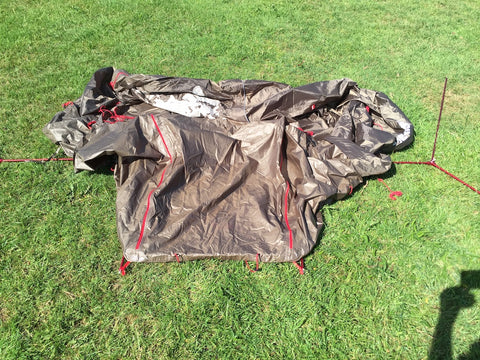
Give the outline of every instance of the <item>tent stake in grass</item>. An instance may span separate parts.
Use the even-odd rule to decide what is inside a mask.
[[[431,159],[428,161],[423,162],[417,161],[394,161],[395,164],[408,164],[425,165],[429,165],[434,167],[440,170],[477,193],[480,194],[480,190],[478,190],[472,186],[446,170],[438,165],[435,160],[435,154],[440,124],[443,108],[446,90],[447,82],[447,77],[445,79],[441,103],[437,125],[436,133],[434,142],[433,147]]]
[[[41,163],[45,163],[51,161],[73,161],[73,158],[50,158],[30,159],[4,159],[0,158],[0,163],[5,162],[17,162],[15,163],[22,162],[26,162]]]
[[[0,163],[5,162],[13,162],[17,163],[21,162],[25,163],[26,162],[41,163],[45,163],[51,161],[72,161],[75,159],[71,158],[56,158],[56,157],[59,152],[61,148],[62,147],[58,147],[56,151],[48,158],[30,159],[6,159],[0,158]]]

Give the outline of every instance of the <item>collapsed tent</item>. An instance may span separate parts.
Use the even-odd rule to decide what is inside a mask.
[[[74,157],[75,170],[94,170],[103,164],[106,158],[116,157],[115,176],[117,188],[117,229],[124,257],[129,262],[161,262],[210,258],[245,260],[272,262],[297,261],[309,253],[315,245],[319,231],[323,225],[320,210],[327,201],[343,198],[362,182],[363,177],[380,174],[389,170],[392,162],[387,154],[405,147],[413,141],[413,127],[401,110],[383,93],[359,88],[356,83],[348,79],[319,82],[294,88],[282,83],[256,80],[230,80],[215,82],[210,80],[133,74],[113,68],[104,68],[95,72],[80,98],[69,104],[46,125],[44,132],[54,142],[61,145],[66,154]]]

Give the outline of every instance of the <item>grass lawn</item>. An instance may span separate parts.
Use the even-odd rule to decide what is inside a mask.
[[[480,359],[480,196],[431,166],[398,165],[384,177],[388,186],[405,194],[396,201],[390,201],[387,189],[375,179],[368,179],[351,197],[323,208],[326,226],[313,253],[306,258],[307,273],[302,276],[292,264],[261,264],[262,270],[252,275],[241,262],[212,260],[175,264],[132,264],[125,278],[117,274],[121,253],[115,226],[115,183],[109,173],[73,173],[72,163],[0,164],[0,359],[169,359]],[[0,158],[48,157],[56,148],[40,131],[66,101],[77,99],[94,71],[107,65],[137,73],[207,78],[217,81],[232,78],[274,80],[297,86],[316,81],[348,77],[363,87],[387,93],[414,123],[417,138],[411,148],[393,155],[394,160],[430,160],[444,78],[449,78],[436,155],[437,163],[479,189],[480,185],[480,6],[477,0],[437,1],[390,0],[380,1],[222,1],[18,0],[0,2]]]

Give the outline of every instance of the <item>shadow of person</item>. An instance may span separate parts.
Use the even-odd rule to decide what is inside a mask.
[[[480,270],[474,270],[470,271],[462,271],[460,285],[448,288],[443,291],[440,296],[440,310],[439,319],[437,323],[429,353],[428,360],[449,360],[453,359],[452,348],[452,336],[454,324],[458,315],[462,309],[469,308],[475,304],[475,299],[470,290],[480,288]],[[465,360],[476,359],[480,359],[480,338],[470,346],[468,353],[460,355],[458,359]]]
[[[458,357],[458,360],[476,360],[480,359],[480,339],[479,339],[470,346],[469,351],[467,354],[463,354]]]

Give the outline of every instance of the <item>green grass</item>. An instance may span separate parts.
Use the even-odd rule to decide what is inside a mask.
[[[450,318],[453,359],[468,353],[480,336],[480,293],[475,284],[461,285],[461,271],[480,270],[480,196],[432,167],[401,165],[385,176],[388,186],[405,194],[393,203],[385,187],[373,178],[346,200],[327,206],[323,211],[326,227],[316,249],[305,259],[308,272],[302,277],[291,264],[262,264],[262,271],[251,275],[241,262],[203,261],[178,264],[133,264],[124,278],[117,273],[121,252],[115,229],[115,185],[112,175],[73,172],[71,163],[25,164],[0,164],[0,359],[149,359],[153,358],[220,359],[427,359],[442,306],[439,296],[461,312]],[[416,141],[408,150],[392,155],[397,160],[430,160],[444,77],[450,78],[436,156],[438,164],[475,186],[480,188],[480,100],[479,91],[480,57],[480,7],[476,1],[437,2],[397,1],[298,1],[138,1],[18,1],[0,3],[0,157],[48,157],[55,149],[40,130],[61,107],[61,103],[78,98],[93,72],[103,66],[114,66],[135,73],[159,74],[220,80],[231,78],[276,80],[294,85],[345,77],[353,78],[361,87],[386,92],[416,125]],[[447,341],[440,343],[440,350],[448,351]],[[433,353],[430,358],[449,358]],[[454,310],[442,308],[443,316]]]

